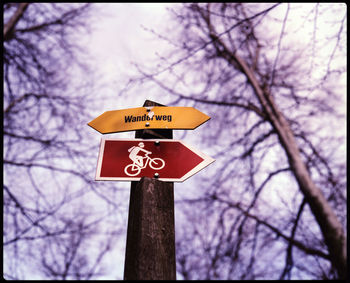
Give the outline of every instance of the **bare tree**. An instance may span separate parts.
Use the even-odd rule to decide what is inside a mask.
[[[99,275],[103,274],[103,268],[99,265],[104,255],[108,252],[111,247],[111,242],[112,238],[108,238],[106,243],[101,242],[98,251],[91,250],[92,244],[91,240],[96,233],[101,229],[98,224],[99,221],[95,221],[91,223],[87,223],[86,219],[83,219],[81,211],[80,210],[76,217],[75,221],[64,216],[60,221],[64,224],[64,228],[70,232],[54,237],[49,237],[47,241],[45,241],[41,259],[43,273],[49,278],[53,279],[66,280],[72,279],[81,280],[88,280],[98,278]],[[97,256],[92,255],[97,252]],[[91,256],[94,260],[90,260]]]
[[[108,197],[114,194],[115,188],[106,193],[96,190],[96,185],[93,181],[97,145],[84,139],[86,124],[91,118],[88,112],[89,105],[93,106],[96,102],[93,93],[93,75],[89,66],[87,54],[79,43],[82,34],[89,32],[88,20],[92,21],[90,4],[70,3],[5,3],[4,8],[4,33],[3,59],[4,67],[4,113],[3,117],[4,149],[3,159],[4,163],[4,277],[8,279],[30,279],[34,276],[39,276],[36,270],[41,270],[43,278],[68,279],[89,279],[99,274],[101,261],[112,246],[110,238],[114,232],[105,229],[97,230],[98,221],[105,221],[112,211],[96,212],[96,208],[86,210],[90,213],[81,219],[81,212],[87,209],[88,203],[87,195],[92,192],[103,199],[103,204],[110,210],[116,209],[116,204]],[[89,255],[89,242],[102,247]],[[72,214],[72,207],[80,207]],[[35,267],[28,271],[30,265]]]
[[[153,32],[158,38],[167,40],[175,47],[170,55],[160,57],[156,69],[135,65],[141,77],[130,79],[129,87],[135,83],[149,81],[174,96],[174,104],[184,103],[199,106],[212,116],[209,130],[204,133],[204,141],[216,150],[217,166],[212,175],[204,180],[207,185],[204,196],[185,201],[192,208],[185,213],[191,226],[178,236],[177,253],[178,271],[187,279],[329,278],[346,279],[347,273],[346,234],[346,177],[344,149],[344,132],[328,134],[337,125],[344,130],[344,114],[340,109],[344,102],[346,10],[342,4],[318,4],[299,7],[291,4],[277,4],[203,3],[199,4],[185,4],[182,8],[172,10],[177,25],[172,27],[171,37],[166,37]],[[309,37],[301,40],[296,36],[304,29],[310,30]],[[297,15],[301,22],[291,21]],[[322,25],[332,25],[327,29]],[[193,208],[196,204],[196,214]]]

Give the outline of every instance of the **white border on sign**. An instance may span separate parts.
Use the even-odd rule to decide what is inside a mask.
[[[199,156],[204,160],[195,167],[180,178],[158,178],[158,180],[166,182],[182,182],[200,171],[215,161],[214,159],[191,146],[179,140],[167,139],[122,139],[114,138],[102,137],[100,147],[99,155],[97,165],[95,181],[139,181],[142,177],[100,177],[101,172],[102,162],[104,149],[106,140],[111,141],[111,140],[122,141],[133,141],[131,142],[140,141],[151,141],[156,142],[154,141],[165,142],[176,142],[180,143]]]
[[[101,139],[99,152],[97,166],[96,170],[95,179],[96,181],[101,180],[102,177],[100,177],[102,164],[103,152],[104,152],[105,142],[106,138],[102,137]]]

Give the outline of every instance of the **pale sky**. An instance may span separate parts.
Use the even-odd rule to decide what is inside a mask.
[[[175,4],[153,3],[105,3],[103,4],[95,4],[101,11],[100,16],[101,20],[94,26],[94,30],[90,37],[90,43],[89,47],[94,56],[98,68],[103,71],[106,81],[119,81],[116,76],[124,74],[129,66],[131,60],[138,62],[148,60],[154,56],[155,52],[159,52],[161,48],[160,43],[154,40],[153,36],[142,27],[152,28],[158,31],[166,21],[167,14],[166,7]],[[134,102],[127,103],[126,108],[141,106],[139,105],[134,105]]]

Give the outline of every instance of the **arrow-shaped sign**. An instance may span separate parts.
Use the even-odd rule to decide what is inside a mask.
[[[193,107],[162,107],[157,106],[153,107],[142,107],[119,110],[107,111],[87,124],[99,132],[103,134],[136,130],[147,129],[194,129],[211,118]]]
[[[101,143],[96,175],[96,180],[138,181],[143,177],[157,178],[161,181],[170,182],[182,182],[213,162],[215,160],[181,141],[177,140],[163,139],[160,140],[150,139],[145,140],[141,139],[134,139],[130,140],[122,139],[110,139],[102,138]]]

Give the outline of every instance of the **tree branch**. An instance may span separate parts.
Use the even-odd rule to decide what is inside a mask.
[[[292,245],[298,248],[307,254],[311,255],[315,255],[321,257],[325,259],[330,260],[330,256],[319,250],[314,249],[306,246],[301,242],[294,239],[294,237],[291,237],[284,234],[277,228],[266,221],[261,219],[258,217],[248,212],[244,209],[243,209],[239,203],[235,203],[228,201],[217,196],[214,196],[214,199],[227,204],[230,207],[238,209],[249,218],[253,219],[260,224],[261,224],[268,228],[272,231],[277,235],[285,240],[290,244],[288,245]]]
[[[4,26],[3,34],[4,38],[4,41],[6,41],[10,39],[10,36],[14,29],[17,23],[23,15],[29,4],[30,3],[19,3],[19,5],[16,11],[12,17],[10,19]]]

